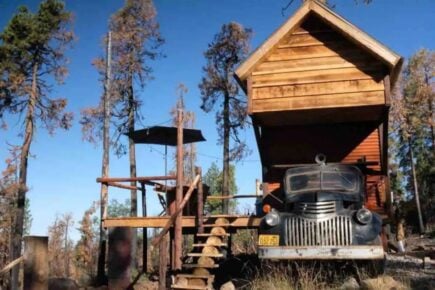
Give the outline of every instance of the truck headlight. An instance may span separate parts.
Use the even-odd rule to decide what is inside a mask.
[[[279,214],[275,211],[273,210],[267,214],[264,218],[265,221],[267,225],[271,226],[275,226],[279,224],[280,220]]]
[[[357,221],[360,223],[364,225],[368,224],[372,219],[372,214],[368,209],[364,208],[362,208],[357,211],[355,216]]]

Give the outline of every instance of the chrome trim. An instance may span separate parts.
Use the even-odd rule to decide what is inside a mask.
[[[285,217],[285,235],[284,240],[286,246],[348,246],[352,244],[352,224],[351,217],[347,216],[335,216],[331,218],[323,219],[308,219],[297,216]]]
[[[299,202],[295,204],[295,212],[300,215],[308,217],[317,218],[323,218],[335,214],[337,210],[337,202],[335,201],[328,201],[324,202]]]
[[[258,247],[258,255],[260,259],[304,259],[308,260],[313,259],[319,260],[332,259],[372,259],[383,259],[385,254],[382,246],[350,246],[339,248],[341,247],[329,247],[324,246],[320,247]]]

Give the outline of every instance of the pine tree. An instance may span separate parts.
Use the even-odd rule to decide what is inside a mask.
[[[80,282],[84,281],[87,285],[94,278],[96,273],[95,271],[97,264],[98,240],[98,235],[94,228],[94,223],[93,216],[96,210],[96,206],[94,203],[89,209],[85,211],[81,221],[79,222],[80,226],[78,230],[80,234],[80,239],[77,243],[75,250],[74,261],[76,268],[80,270]]]
[[[401,91],[393,98],[392,107],[392,122],[395,134],[394,137],[397,142],[397,157],[401,171],[405,179],[404,184],[409,197],[415,200],[419,217],[419,223],[420,231],[423,231],[423,222],[420,217],[421,215],[420,211],[427,214],[433,209],[433,193],[431,190],[430,175],[435,165],[433,128],[434,124],[434,111],[433,113],[434,99],[433,79],[434,73],[434,53],[424,49],[419,51],[410,58],[402,74]],[[420,205],[420,199],[425,202]]]
[[[232,22],[231,23],[223,25],[219,33],[217,33],[204,54],[206,59],[206,64],[203,68],[203,77],[199,86],[201,93],[201,109],[206,112],[210,112],[218,107],[216,111],[216,121],[220,138],[219,142],[223,145],[223,167],[222,194],[226,196],[230,195],[230,161],[235,160],[240,160],[249,151],[245,143],[239,137],[239,129],[245,129],[248,125],[247,118],[246,99],[239,94],[239,88],[233,76],[234,71],[240,62],[247,56],[249,49],[249,41],[252,33],[250,29],[245,28],[238,23]],[[224,200],[222,209],[224,213],[228,213],[229,207],[228,200]],[[230,150],[230,137],[235,142]]]
[[[37,12],[33,13],[23,6],[15,14],[0,35],[0,118],[2,118],[3,126],[7,126],[3,117],[5,113],[21,115],[25,114],[24,123],[23,141],[20,154],[18,181],[17,207],[13,230],[13,245],[11,259],[21,256],[21,237],[22,239],[27,185],[27,177],[28,159],[36,125],[40,125],[52,134],[59,127],[65,129],[69,129],[73,114],[63,112],[67,104],[67,99],[56,99],[50,98],[51,89],[49,76],[61,84],[67,72],[64,51],[73,39],[73,33],[68,30],[71,18],[71,14],[65,10],[64,3],[56,0],[46,0],[41,3]],[[18,270],[14,267],[12,288],[16,289],[18,281]]]
[[[49,261],[50,276],[57,277],[67,277],[67,278],[71,276],[71,263],[73,255],[73,240],[68,236],[74,223],[72,217],[72,213],[68,213],[61,216],[62,217],[57,216],[53,224],[48,228],[49,241],[48,245]]]
[[[222,196],[222,186],[223,172],[219,170],[218,166],[213,162],[203,177],[204,184],[209,185],[209,193],[211,196],[215,195]],[[211,200],[207,202],[205,210],[208,214],[216,214],[220,213],[222,206],[222,200]],[[230,190],[233,194],[237,194],[238,189],[236,184],[235,177],[235,167],[232,165],[230,165],[230,179],[229,177]],[[235,213],[237,205],[236,199],[229,201],[229,213]]]

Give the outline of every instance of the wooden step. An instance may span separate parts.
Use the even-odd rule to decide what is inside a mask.
[[[207,286],[203,286],[187,285],[182,285],[172,284],[171,287],[173,289],[185,289],[200,290],[204,290],[211,289]]]
[[[194,247],[204,247],[209,246],[214,247],[212,246],[217,247],[227,247],[228,245],[224,243],[216,244],[210,244],[199,243],[191,245]]]
[[[199,253],[188,253],[187,256],[192,257],[205,257],[218,258],[223,257],[223,254],[215,254]]]
[[[187,279],[191,278],[204,279],[214,279],[215,276],[213,275],[202,275],[186,274],[177,274],[176,277],[187,278]]]
[[[231,224],[205,224],[202,226],[207,227],[229,227],[233,225]]]
[[[183,264],[183,267],[186,268],[218,268],[219,266],[219,264],[215,264],[211,266],[196,264]]]
[[[212,236],[223,237],[221,236],[227,237],[231,235],[227,233],[225,234],[219,234],[203,233],[199,233],[195,235],[198,237],[208,237]]]

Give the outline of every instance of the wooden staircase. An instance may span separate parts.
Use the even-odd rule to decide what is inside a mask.
[[[212,274],[219,266],[219,259],[226,258],[226,248],[228,247],[228,243],[227,239],[229,236],[227,229],[230,224],[226,218],[216,218],[215,220],[203,225],[206,233],[197,233],[194,238],[193,251],[187,254],[188,258],[183,266],[183,271],[173,277],[172,289],[191,289],[212,290],[215,276]]]

